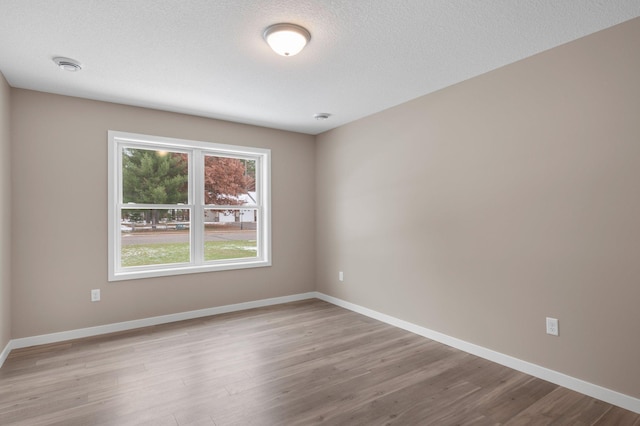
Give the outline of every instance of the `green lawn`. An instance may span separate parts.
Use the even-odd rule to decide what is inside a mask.
[[[185,263],[189,262],[189,243],[164,243],[162,244],[151,244],[127,245],[122,247],[121,256],[122,267],[143,266],[176,263]],[[214,260],[233,259],[253,257],[257,256],[256,240],[236,240],[234,241],[213,241],[205,242],[205,260]]]

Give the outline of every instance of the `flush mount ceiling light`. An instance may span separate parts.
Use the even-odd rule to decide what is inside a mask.
[[[285,23],[280,23],[269,26],[264,32],[263,37],[265,40],[274,51],[280,55],[285,56],[293,56],[299,53],[306,45],[310,41],[311,37],[310,33],[304,28],[295,24]]]
[[[78,71],[82,69],[81,64],[76,61],[72,59],[63,57],[56,57],[52,59],[61,69],[67,71],[74,72]]]
[[[316,113],[314,116],[315,119],[319,121],[323,121],[328,119],[331,115],[332,114],[326,113]]]

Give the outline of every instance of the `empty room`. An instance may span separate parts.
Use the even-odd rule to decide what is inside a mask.
[[[0,0],[0,425],[640,425],[640,0],[521,1],[341,0]]]

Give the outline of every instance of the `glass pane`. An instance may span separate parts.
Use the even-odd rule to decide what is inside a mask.
[[[142,149],[124,148],[122,156],[122,177],[123,203],[169,204],[188,203],[188,155],[184,153]]]
[[[253,209],[222,210],[206,209],[204,212],[205,240],[204,245],[205,246],[204,255],[205,261],[258,257],[257,244],[257,211]]]
[[[189,209],[173,209],[169,210],[149,209],[123,209],[121,215],[121,267],[142,266],[191,262],[189,230],[190,226]]]
[[[206,155],[204,169],[204,203],[209,205],[213,204],[218,205],[234,205],[256,204],[255,181],[255,177],[256,161],[234,158],[221,157],[210,155]]]

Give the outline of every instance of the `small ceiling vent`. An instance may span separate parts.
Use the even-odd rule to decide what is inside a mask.
[[[75,72],[81,70],[82,66],[76,61],[72,59],[61,57],[56,57],[52,59],[60,69],[71,72]]]

